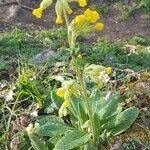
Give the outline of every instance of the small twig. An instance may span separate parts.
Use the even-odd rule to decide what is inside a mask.
[[[145,130],[146,132],[147,130],[149,135],[150,131],[148,129],[137,123],[134,123],[137,125],[141,128]]]
[[[16,3],[22,8],[30,11],[34,10],[32,8],[25,5],[23,5],[18,1],[20,0],[16,0]]]

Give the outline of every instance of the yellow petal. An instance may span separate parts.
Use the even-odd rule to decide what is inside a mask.
[[[100,16],[97,11],[92,11],[91,23],[95,23],[99,18],[100,20]]]
[[[85,10],[84,15],[87,21],[88,20],[90,23],[92,16],[92,12],[89,8]]]
[[[64,95],[64,91],[65,92],[63,88],[61,88],[57,89],[57,93],[56,91],[57,96],[62,97],[63,99]]]
[[[73,12],[74,11],[70,8],[68,8],[67,11],[68,14],[72,14]]]
[[[87,17],[91,16],[92,12],[89,8],[84,11],[84,16]]]
[[[88,4],[87,3],[86,0],[78,0],[79,6],[84,7]]]
[[[104,24],[102,23],[98,23],[95,25],[95,29],[99,30],[103,30],[104,26]]]
[[[65,100],[63,104],[65,106],[63,107],[67,107],[66,108],[70,106],[70,101],[69,100]]]
[[[75,23],[78,24],[82,23],[85,19],[86,18],[82,15],[79,15],[75,17]]]
[[[107,67],[103,70],[105,70],[106,74],[110,74],[112,72],[112,68],[111,67]]]
[[[62,24],[63,22],[62,17],[61,16],[57,16],[56,20],[56,24]]]
[[[32,14],[38,18],[41,18],[42,16],[43,9],[39,7],[39,8],[33,10],[32,13]]]
[[[97,11],[93,11],[88,8],[88,9],[85,10],[84,15],[89,22],[94,23],[99,19],[100,19],[100,16],[98,12]]]

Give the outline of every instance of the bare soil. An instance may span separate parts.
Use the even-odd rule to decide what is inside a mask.
[[[37,19],[32,15],[32,11],[31,10],[39,6],[40,0],[22,0],[18,1],[23,5],[30,9],[25,9],[21,7],[21,6],[14,2],[9,2],[12,0],[3,0],[3,2],[0,2],[0,31],[3,32],[6,30],[9,30],[15,27],[19,26],[25,26],[38,29],[49,29],[53,27],[57,27],[55,24],[55,19],[56,15],[54,9],[54,5],[51,6],[51,8],[46,10],[43,15],[42,19]],[[113,41],[117,41],[128,37],[137,36],[142,36],[140,37],[149,36],[150,34],[150,25],[149,21],[150,19],[150,15],[140,11],[141,12],[136,12],[136,13],[125,20],[118,20],[117,16],[118,16],[120,12],[112,7],[112,5],[109,5],[109,12],[106,14],[102,15],[101,20],[105,25],[105,29],[101,32],[99,32],[95,33],[93,37],[103,37],[109,40]],[[80,11],[81,12],[82,10],[76,4],[74,7],[75,12],[73,13],[76,14]],[[95,4],[101,5],[99,0],[95,0]]]

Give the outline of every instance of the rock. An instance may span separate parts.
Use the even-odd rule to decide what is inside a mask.
[[[31,62],[34,64],[39,64],[46,63],[49,59],[50,58],[56,58],[60,55],[55,51],[54,51],[47,49],[49,50],[46,50],[38,54],[33,58],[32,58]]]
[[[15,17],[16,17],[17,13],[20,8],[20,7],[21,6],[13,5],[9,7],[8,12],[7,20],[11,19]]]

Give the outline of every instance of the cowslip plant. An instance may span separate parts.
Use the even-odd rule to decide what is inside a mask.
[[[135,120],[139,114],[139,110],[134,107],[123,109],[124,103],[121,97],[118,92],[115,93],[110,96],[110,93],[105,97],[100,89],[105,86],[106,87],[110,79],[109,75],[112,71],[112,67],[106,67],[99,65],[91,64],[93,65],[88,65],[83,68],[82,69],[78,63],[78,56],[79,48],[77,45],[76,39],[79,35],[88,34],[95,30],[103,30],[104,26],[103,24],[99,22],[100,16],[97,12],[90,9],[86,9],[82,15],[78,15],[70,22],[67,15],[68,11],[72,12],[69,5],[72,0],[57,0],[55,7],[57,16],[55,22],[59,24],[63,22],[62,16],[64,16],[67,28],[68,41],[71,58],[72,58],[70,63],[72,68],[76,75],[71,78],[63,76],[56,76],[55,78],[61,82],[62,84],[60,88],[52,90],[51,93],[52,106],[58,110],[58,116],[47,116],[37,119],[34,124],[30,124],[27,128],[27,132],[31,141],[31,143],[34,149],[43,150],[49,149],[58,150],[82,149],[87,150],[98,150],[98,145],[103,143],[107,141],[111,137],[117,135],[128,129]],[[35,15],[39,19],[42,15],[42,11],[48,7],[52,2],[52,0],[43,0],[39,8],[38,8],[33,11],[33,15]],[[86,0],[78,0],[79,5],[83,8],[87,4]],[[94,86],[88,86],[89,84]]]

